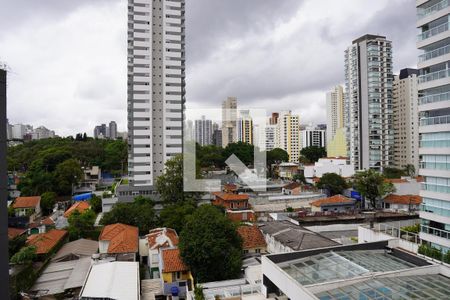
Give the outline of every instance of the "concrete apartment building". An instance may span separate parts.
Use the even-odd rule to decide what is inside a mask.
[[[109,128],[108,126],[109,132],[109,138],[114,140],[117,139],[118,135],[117,130],[117,123],[115,121],[111,121],[109,124]]]
[[[213,144],[212,143],[213,130],[212,125],[212,120],[205,119],[205,116],[202,116],[200,120],[195,120],[195,138],[196,142],[202,146],[209,145]]]
[[[298,162],[300,155],[300,144],[299,115],[292,114],[291,111],[281,112],[278,118],[278,121],[276,131],[276,143],[275,147],[280,148],[284,150],[288,153],[290,162]]]
[[[239,113],[239,117],[237,121],[237,135],[238,133],[237,141],[240,141],[245,143],[252,144],[254,143],[254,138],[253,121],[250,115],[250,111],[248,110],[241,110]]]
[[[222,147],[226,147],[229,143],[233,143],[237,141],[237,97],[228,97],[222,104]]]
[[[331,91],[326,94],[326,110],[327,118],[326,143],[328,156],[339,157],[343,157],[347,156],[346,142],[345,138],[344,117],[344,97],[343,86],[337,85]]]
[[[394,120],[394,165],[399,168],[403,168],[407,165],[413,165],[417,171],[419,167],[419,156],[418,147],[419,149],[418,132],[418,92],[417,88],[418,84],[418,70],[414,69],[402,69],[399,75],[396,74],[393,85],[393,98]]]
[[[347,145],[350,162],[354,165],[356,170],[372,169],[381,171],[384,167],[392,164],[394,156],[394,140],[392,90],[393,75],[392,70],[392,43],[383,36],[367,34],[353,41],[352,45],[345,50],[345,86],[346,90],[345,97],[345,120],[347,131]]]
[[[130,200],[137,195],[146,195],[152,193],[156,178],[163,173],[165,162],[182,152],[183,104],[185,100],[185,8],[185,0],[163,0],[159,1],[145,0],[128,0],[128,142],[129,146],[128,161],[129,186],[125,189],[119,189],[119,197],[126,197]]]
[[[448,1],[433,1],[416,0],[417,20],[416,27],[422,32],[418,35],[417,47],[421,52],[418,59],[419,77],[418,89],[419,93],[419,143],[420,165],[419,173],[424,179],[420,193],[423,199],[421,215],[422,221],[420,236],[421,240],[448,253],[450,249],[450,68],[450,32],[449,28],[450,6]]]
[[[313,126],[309,126],[300,132],[301,147],[300,149],[307,147],[313,146],[322,147],[326,147],[326,130],[322,130],[317,128]]]

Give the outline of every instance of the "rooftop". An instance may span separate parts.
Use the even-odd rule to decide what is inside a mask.
[[[26,243],[28,246],[32,245],[36,246],[36,254],[46,254],[51,250],[66,236],[67,232],[66,230],[53,229],[45,233],[42,233],[29,236]]]
[[[217,192],[212,193],[217,197],[220,198],[225,201],[242,200],[247,200],[249,199],[249,195],[247,194],[237,194],[231,193]]]
[[[237,229],[238,233],[241,237],[243,241],[243,250],[250,249],[261,247],[266,247],[266,243],[263,235],[257,226],[253,225],[254,226],[247,226],[243,225],[245,226],[239,226]]]
[[[90,208],[90,206],[89,202],[85,201],[80,201],[75,203],[64,213],[64,217],[67,218],[75,211],[79,211],[77,212],[82,213],[84,212]]]
[[[110,242],[108,248],[108,253],[127,253],[138,252],[138,228],[136,227],[119,223],[115,223],[104,227],[99,237],[99,241],[106,240]]]
[[[24,229],[8,227],[8,239],[13,239],[26,232],[28,230]]]
[[[393,204],[420,205],[422,202],[422,197],[421,197],[417,195],[402,195],[390,194],[384,198],[384,202]]]
[[[291,183],[290,183],[284,186],[284,187],[282,188],[291,190],[297,188],[301,186],[301,184],[297,182],[293,182]]]
[[[150,230],[150,234],[146,235],[148,241],[148,245],[149,249],[157,249],[163,247],[172,247],[177,246],[179,241],[178,236],[175,230],[170,228],[164,228],[166,227],[162,228],[157,228]]]
[[[171,272],[177,272],[190,270],[188,268],[183,262],[181,258],[179,249],[177,248],[173,248],[175,249],[163,249],[162,252],[162,272],[166,273]]]
[[[37,206],[40,202],[41,198],[40,196],[32,196],[28,197],[17,197],[14,202],[13,204],[13,208],[33,208]]]
[[[334,196],[317,200],[311,203],[312,206],[320,207],[324,206],[333,205],[352,204],[356,203],[351,199],[341,195],[334,195]]]
[[[91,257],[92,254],[97,253],[98,249],[98,241],[89,240],[85,239],[80,239],[64,244],[62,247],[55,255],[52,259],[52,261],[58,261],[77,258],[82,257]]]

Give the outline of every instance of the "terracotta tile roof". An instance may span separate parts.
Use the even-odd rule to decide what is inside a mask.
[[[297,182],[293,182],[288,184],[282,187],[285,189],[287,189],[291,190],[297,188],[301,186],[301,184]]]
[[[354,201],[346,197],[339,194],[340,195],[335,195],[331,197],[321,199],[311,202],[311,205],[318,207],[325,206],[325,205],[342,204],[350,204],[354,203]]]
[[[46,254],[51,250],[66,236],[67,232],[66,230],[53,229],[45,233],[37,234],[29,236],[26,243],[28,246],[33,245],[37,247],[36,252],[38,254]]]
[[[9,239],[13,239],[18,236],[22,234],[28,230],[24,229],[8,227],[8,237]]]
[[[390,183],[405,183],[409,182],[405,179],[397,178],[394,178],[390,179],[385,179],[385,182]]]
[[[17,197],[15,201],[14,200],[13,208],[33,208],[37,206],[40,202],[41,198],[40,196],[33,196],[29,197]]]
[[[236,191],[237,189],[237,185],[228,183],[229,184],[225,184],[223,188],[226,191]]]
[[[243,241],[243,248],[244,250],[262,247],[266,247],[266,243],[264,237],[262,233],[257,226],[253,225],[254,226],[241,226],[237,228],[238,233],[241,237]]]
[[[51,217],[47,217],[41,220],[41,224],[49,226],[55,225],[55,223]]]
[[[249,195],[247,194],[238,194],[219,192],[213,192],[213,193],[216,197],[220,198],[225,201],[240,200],[247,200],[249,199]]]
[[[384,198],[384,202],[394,204],[401,204],[410,205],[408,204],[415,205],[420,205],[422,202],[422,197],[421,197],[417,195],[402,195],[390,194]]]
[[[177,234],[175,230],[170,228],[156,228],[149,231],[151,232],[147,235],[146,235],[148,242],[148,247],[151,249],[158,249],[162,247],[173,247],[178,245],[179,239]]]
[[[110,242],[108,248],[108,253],[131,253],[138,252],[138,228],[136,227],[119,223],[118,223],[105,226],[100,234],[99,241],[106,240]]]
[[[64,213],[64,217],[67,218],[76,210],[81,213],[82,213],[89,209],[90,207],[90,206],[89,202],[85,201],[80,201],[75,203]]]
[[[180,253],[178,248],[173,248],[175,249],[166,249],[162,250],[162,257],[163,263],[162,272],[167,273],[172,272],[189,271],[188,267],[184,264],[181,258]]]

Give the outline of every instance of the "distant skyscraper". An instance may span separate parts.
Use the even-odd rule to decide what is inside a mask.
[[[270,151],[274,149],[276,145],[276,141],[277,125],[275,124],[272,125],[270,124],[268,125],[266,125],[264,129],[264,137],[263,141],[265,142],[265,147],[266,151]]]
[[[339,131],[339,129],[344,128],[344,95],[342,86],[339,85],[334,87],[332,91],[328,92],[326,96],[326,104],[327,122],[326,126],[327,152],[330,156],[339,157],[343,156],[347,156],[346,142],[345,137],[345,129]],[[336,134],[339,136],[336,139]],[[344,136],[341,134],[344,133]]]
[[[20,124],[14,124],[12,128],[12,138],[15,139],[23,139],[26,133],[27,128],[26,125]]]
[[[299,119],[299,115],[294,115],[290,111],[286,112],[282,112],[279,117],[276,130],[276,148],[281,148],[287,152],[289,156],[289,160],[292,162],[298,162],[300,155],[300,140]]]
[[[212,144],[212,137],[213,133],[212,126],[212,121],[210,120],[205,119],[205,116],[202,116],[200,120],[195,120],[195,138],[196,142],[202,146],[208,145]]]
[[[225,147],[230,143],[233,143],[237,141],[237,97],[229,97],[222,103],[222,146]]]
[[[392,164],[394,156],[394,141],[392,91],[393,74],[392,69],[392,44],[384,36],[370,35],[365,35],[353,41],[352,45],[345,50],[345,84],[346,88],[345,99],[345,120],[347,131],[348,152],[350,161],[358,170],[367,169],[381,170],[385,167]]]
[[[109,124],[108,131],[109,129],[109,138],[114,140],[117,139],[117,123],[115,121],[111,121]]]
[[[419,154],[418,150],[419,146],[418,90],[418,70],[414,69],[402,69],[399,76],[395,76],[393,87],[394,130],[395,131],[394,140],[394,165],[399,168],[403,168],[410,163],[417,171],[419,167]]]
[[[418,87],[419,93],[419,141],[420,163],[419,175],[423,176],[422,190],[420,192],[422,203],[420,215],[422,219],[420,237],[422,243],[439,249],[448,254],[450,250],[450,68],[450,45],[448,21],[450,17],[448,1],[416,1],[418,19],[416,23],[419,31],[417,46],[421,53],[418,64],[420,74]]]
[[[185,0],[167,0],[155,1],[145,0],[128,0],[128,141],[129,145],[128,162],[129,188],[132,192],[127,191],[119,192],[119,200],[121,195],[129,195],[128,200],[132,200],[133,196],[141,194],[147,195],[153,188],[156,178],[162,175],[166,161],[182,152],[183,105],[185,98]]]
[[[317,129],[318,128],[311,126],[309,126],[305,128],[307,129],[301,130],[301,135],[300,139],[301,143],[301,149],[307,147],[314,146],[321,147],[325,147],[326,145],[326,132],[325,130]]]
[[[253,131],[253,121],[250,115],[250,114],[249,110],[241,110],[239,114],[239,117],[237,123],[237,133],[238,135],[237,140],[245,143],[252,144],[253,144],[254,140]]]
[[[103,124],[96,126],[94,129],[94,138],[96,138],[103,139],[108,137],[109,135],[109,131],[107,126],[105,125],[107,124]]]
[[[269,125],[276,125],[278,123],[279,113],[275,112],[274,111],[271,115],[271,117],[269,119]]]
[[[213,131],[213,135],[212,140],[213,145],[220,147],[222,147],[222,131],[223,130],[217,129]]]

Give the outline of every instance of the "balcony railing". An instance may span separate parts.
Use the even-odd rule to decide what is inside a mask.
[[[449,28],[449,23],[445,23],[438,26],[432,28],[419,34],[418,37],[418,41],[421,41],[431,37],[439,34],[448,30]]]
[[[422,190],[441,193],[446,193],[450,194],[450,186],[446,185],[443,185],[431,183],[424,182],[426,183],[422,183]]]
[[[423,169],[444,170],[450,170],[450,163],[442,162],[429,162],[423,161],[421,162],[420,163],[420,168]]]
[[[425,225],[421,225],[421,232],[429,234],[443,238],[448,239],[450,239],[450,232],[448,231],[443,230],[435,228]]]
[[[428,60],[450,53],[450,45],[446,45],[446,46],[427,52],[421,55],[419,55],[419,62],[427,61]]]
[[[423,18],[427,16],[443,9],[449,6],[449,2],[448,0],[444,0],[439,2],[434,5],[424,9],[419,9],[417,13],[417,18],[419,19]]]
[[[419,76],[418,80],[420,84],[426,82],[440,79],[445,78],[450,76],[450,69],[445,69],[443,70],[442,70],[434,72]]]
[[[420,121],[420,126],[436,125],[443,124],[450,124],[450,115],[444,115],[446,116],[441,116],[425,118],[421,118]]]
[[[442,93],[430,95],[419,97],[419,103],[420,105],[437,102],[450,100],[450,92],[444,92],[446,93]]]
[[[450,210],[442,208],[440,208],[432,206],[425,205],[421,205],[421,211],[422,211],[435,214],[446,217],[450,217]]]

